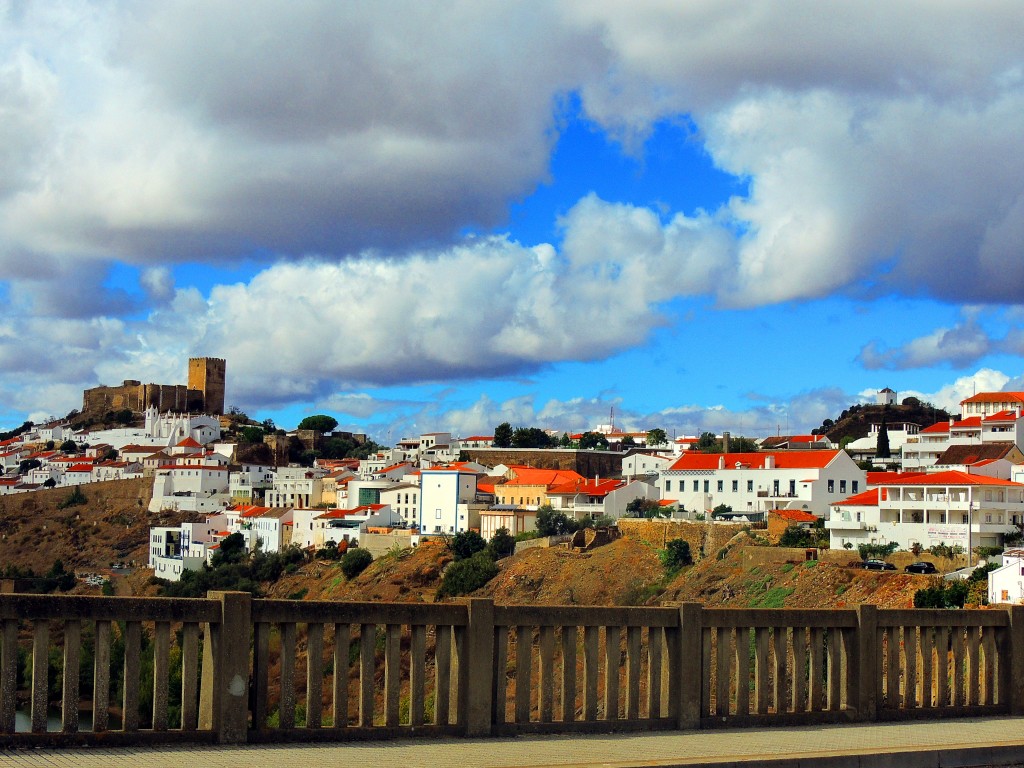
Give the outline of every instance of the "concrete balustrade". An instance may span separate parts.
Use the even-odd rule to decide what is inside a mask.
[[[252,599],[247,593],[221,592],[204,599],[121,598],[0,594],[0,745],[206,741],[219,743],[701,728],[1012,714],[1024,712],[1024,606],[1000,610],[880,610],[868,605],[852,610],[706,609],[694,603],[671,608],[498,606],[480,598],[452,604],[384,604]],[[84,674],[94,682],[91,700],[82,706],[79,687]],[[60,691],[60,725],[46,715],[55,691]],[[117,662],[126,682],[111,694],[112,664]],[[79,708],[93,712],[92,730],[79,729]],[[27,730],[15,731],[15,710],[27,710]],[[119,728],[110,729],[109,712],[119,716]],[[59,657],[59,680],[50,671]]]

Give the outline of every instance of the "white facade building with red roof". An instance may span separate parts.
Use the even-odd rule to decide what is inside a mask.
[[[718,505],[727,505],[736,513],[752,513],[761,516],[769,510],[781,508],[803,509],[821,517],[828,517],[831,503],[865,488],[866,474],[843,450],[783,450],[751,453],[686,453],[659,475],[658,484],[662,499],[671,500],[690,514],[699,513],[707,515]]]
[[[910,550],[916,544],[926,548],[940,544],[963,547],[1000,546],[1005,533],[1024,516],[1024,485],[1007,480],[957,471],[892,474],[879,479],[879,485],[864,492],[833,503],[833,513],[825,525],[830,533],[830,546],[834,549],[868,543],[883,544],[894,542],[902,549]]]

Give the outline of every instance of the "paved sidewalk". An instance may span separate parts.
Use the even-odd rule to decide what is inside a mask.
[[[177,746],[130,748],[84,748],[0,751],[0,766],[15,768],[34,766],[77,768],[121,768],[144,765],[148,768],[178,768],[191,764],[199,768],[325,768],[329,766],[366,766],[370,768],[446,768],[560,768],[654,766],[736,766],[868,768],[890,766],[901,768],[1024,765],[1024,718],[1007,717],[839,726],[759,728],[620,735],[544,736],[492,739],[405,740],[374,742],[239,746]]]

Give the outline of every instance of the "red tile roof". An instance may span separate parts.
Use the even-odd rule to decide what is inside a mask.
[[[873,488],[863,492],[849,497],[843,500],[831,503],[831,506],[877,506],[879,502],[879,498],[880,488]]]
[[[933,434],[948,433],[950,426],[948,422],[939,422],[921,430],[920,431],[921,434]]]
[[[804,510],[792,509],[775,509],[770,512],[777,516],[793,522],[816,522],[819,518],[815,515]]]
[[[1020,484],[1011,481],[994,478],[983,475],[972,474],[956,470],[950,470],[928,474],[915,475],[882,484],[888,486],[923,485],[958,485],[973,486],[982,485],[1012,487],[1024,487]]]
[[[614,479],[597,480],[593,479],[583,479],[559,484],[548,488],[547,495],[568,495],[583,494],[591,496],[605,496],[611,492],[625,485],[625,481]]]
[[[824,468],[834,460],[841,451],[837,450],[807,450],[805,451],[779,451],[723,454],[717,453],[692,453],[681,456],[669,469],[676,470],[708,470],[719,469],[719,458],[724,458],[724,468],[731,470],[739,463],[742,468],[759,469],[764,468],[767,457],[774,457],[776,469],[797,469]]]
[[[960,429],[980,427],[981,425],[981,416],[974,416],[956,422],[952,425],[952,429]]]
[[[189,437],[177,443],[175,447],[181,447],[200,448],[203,446],[192,438]]]
[[[983,418],[985,422],[992,422],[1015,421],[1021,418],[1015,411],[1005,410]]]
[[[961,406],[965,403],[988,403],[1011,402],[1019,402],[1024,404],[1024,392],[986,392],[982,393],[978,393],[961,401]]]

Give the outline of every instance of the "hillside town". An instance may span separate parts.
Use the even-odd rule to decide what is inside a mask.
[[[334,431],[334,419],[313,416],[306,429],[256,431],[263,443],[239,441],[239,413],[224,414],[225,361],[197,357],[189,362],[189,385],[143,385],[136,381],[85,391],[82,413],[41,425],[27,425],[0,443],[0,496],[143,477],[153,483],[149,514],[188,513],[189,522],[151,528],[148,565],[156,577],[172,582],[209,563],[225,537],[240,534],[248,551],[366,547],[375,553],[471,531],[490,541],[500,530],[517,537],[536,531],[539,512],[550,510],[581,526],[613,526],[624,517],[825,529],[830,550],[858,550],[865,544],[915,552],[939,546],[962,552],[990,552],[1019,541],[1024,512],[1024,392],[984,392],[963,400],[961,418],[930,424],[872,422],[866,436],[834,443],[824,431],[751,440],[726,434],[670,437],[660,429],[625,432],[608,423],[578,434],[522,428],[518,432],[548,447],[513,447],[511,424],[500,425],[493,434],[461,437],[443,431],[403,437],[392,447],[375,446],[365,435]],[[994,599],[1024,601],[1020,550],[1008,550],[1004,566],[992,574]],[[364,457],[326,458],[316,450],[335,438],[363,447]],[[874,404],[883,414],[896,406],[896,392],[883,388]],[[125,423],[81,426],[83,414],[100,414]],[[302,449],[298,463],[276,448],[288,443]]]

